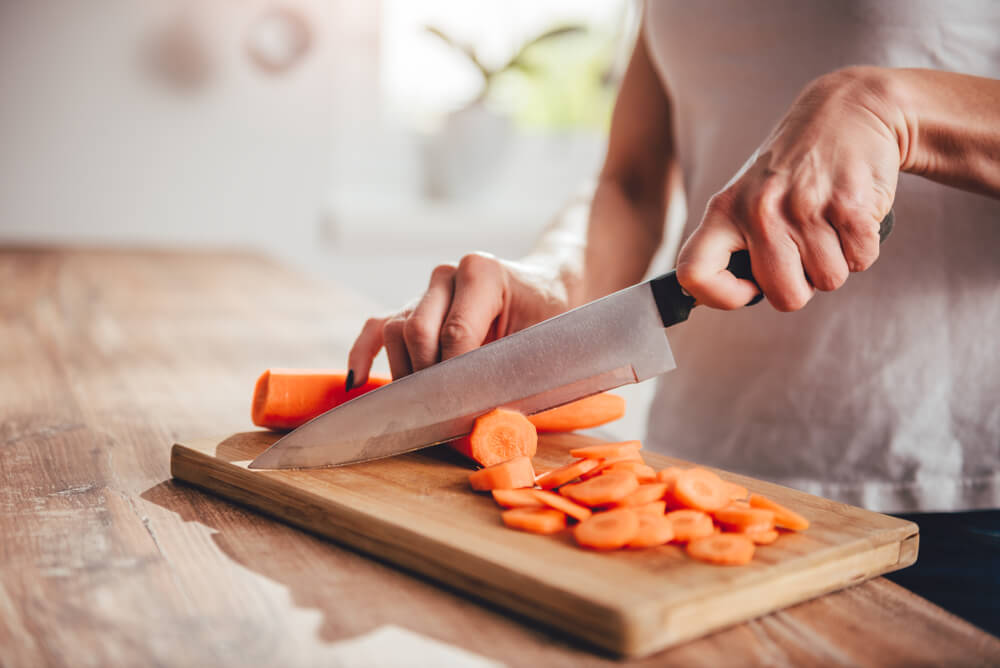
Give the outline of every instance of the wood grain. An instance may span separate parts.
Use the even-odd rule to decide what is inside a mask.
[[[295,666],[338,665],[335,643],[390,623],[514,666],[621,666],[566,637],[526,623],[525,619],[169,479],[169,446],[201,435],[249,430],[249,391],[263,367],[338,365],[372,306],[343,287],[323,287],[258,256],[240,253],[0,247],[0,666]],[[880,577],[872,581],[728,629],[628,665],[722,666],[732,664],[786,666],[833,665],[999,665],[1000,642]]]
[[[917,525],[906,521],[855,508],[768,483],[721,472],[726,477],[807,514],[813,524],[808,532],[787,535],[771,546],[761,547],[750,566],[722,568],[694,562],[675,546],[639,551],[597,553],[577,548],[568,533],[548,538],[510,531],[501,525],[498,508],[489,496],[473,494],[467,487],[468,466],[444,447],[338,469],[306,471],[251,471],[246,465],[278,438],[273,432],[257,431],[173,446],[171,462],[172,476],[306,529],[412,570],[624,656],[643,656],[722,628],[909,565],[916,559]],[[596,441],[573,434],[542,437],[535,461],[547,470],[571,460],[568,450]],[[645,459],[656,468],[686,463],[651,453]]]

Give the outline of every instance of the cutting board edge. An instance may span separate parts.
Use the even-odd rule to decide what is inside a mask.
[[[471,563],[460,564],[439,559],[433,550],[404,550],[395,542],[379,541],[348,526],[332,524],[328,516],[325,524],[309,522],[308,515],[282,503],[283,514],[257,503],[246,489],[225,479],[227,474],[235,478],[260,475],[234,464],[220,460],[185,444],[175,443],[171,449],[170,467],[172,477],[275,519],[289,523],[312,534],[365,554],[379,561],[428,578],[451,589],[541,623],[593,646],[621,654],[631,615],[630,608],[603,604],[593,600],[577,596],[571,591],[553,589],[549,605],[513,596],[514,588],[477,577]],[[256,480],[261,486],[278,488],[292,500],[321,509],[309,497],[316,496],[306,490],[295,489],[289,496],[285,484],[262,476]],[[505,569],[506,573],[527,581],[540,590],[550,588],[544,580],[526,577]],[[411,531],[411,547],[418,547],[426,538]],[[479,557],[472,558],[490,569],[503,568],[502,564],[491,563]],[[362,512],[341,505],[346,514],[367,518]],[[393,556],[388,556],[376,547],[388,549]],[[345,530],[349,534],[337,533],[337,529]],[[567,598],[561,606],[555,604]],[[208,443],[208,438],[197,442]]]

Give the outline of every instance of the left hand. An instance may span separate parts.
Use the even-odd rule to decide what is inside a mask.
[[[701,223],[684,245],[678,259],[677,276],[682,286],[701,304],[731,310],[748,304],[760,291],[778,311],[795,311],[805,306],[816,290],[837,290],[851,273],[866,270],[879,255],[879,223],[892,207],[901,160],[900,140],[894,127],[900,111],[893,107],[883,71],[861,66],[837,71],[819,78],[807,86],[777,127],[732,181],[711,199]],[[748,248],[757,286],[726,271],[731,252]]]

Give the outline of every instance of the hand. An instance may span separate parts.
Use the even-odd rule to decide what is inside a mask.
[[[879,223],[892,207],[902,155],[896,121],[900,114],[892,103],[886,71],[875,68],[851,68],[826,75],[808,85],[779,125],[732,181],[710,201],[703,220],[682,248],[677,265],[678,282],[700,303],[723,309],[741,308],[756,296],[759,288],[750,281],[739,279],[725,270],[732,251],[749,249],[754,277],[765,297],[778,311],[793,311],[804,307],[816,289],[827,291],[838,289],[851,273],[866,270],[879,255]]]
[[[349,353],[348,366],[353,373],[351,382],[355,387],[367,381],[372,363],[381,348],[386,349],[393,378],[397,378],[474,349],[484,344],[563,312],[569,308],[566,288],[557,272],[543,266],[501,260],[485,253],[474,253],[463,257],[457,266],[447,264],[438,266],[433,270],[428,288],[418,300],[394,314],[384,317],[373,317],[367,321]]]

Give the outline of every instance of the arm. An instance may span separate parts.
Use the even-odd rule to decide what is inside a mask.
[[[347,360],[355,384],[364,383],[377,352],[385,346],[394,378],[457,355],[640,280],[660,242],[667,203],[666,187],[675,165],[668,99],[647,56],[644,40],[640,37],[625,75],[614,113],[607,157],[592,197],[583,194],[575,198],[543,233],[531,254],[518,262],[504,261],[482,253],[468,254],[456,265],[441,265],[433,271],[428,288],[416,303],[386,317],[368,319]]]
[[[681,284],[703,304],[728,309],[741,307],[756,295],[757,287],[724,271],[731,252],[748,248],[759,288],[776,309],[789,312],[805,306],[815,289],[833,290],[843,285],[849,273],[866,270],[878,257],[878,223],[890,210],[900,170],[969,190],[1000,198],[1000,81],[932,70],[853,67],[827,74],[808,85],[781,122],[737,176],[711,200],[702,222],[682,248],[677,273]]]

